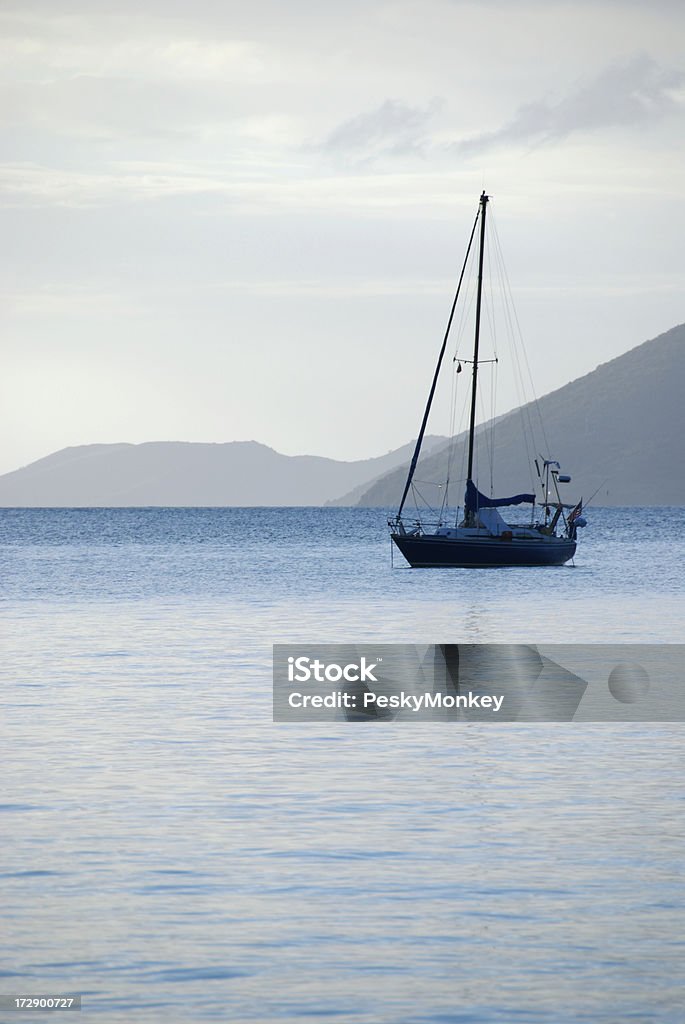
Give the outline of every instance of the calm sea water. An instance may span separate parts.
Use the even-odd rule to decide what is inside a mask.
[[[274,641],[531,642],[683,642],[685,509],[594,510],[573,568],[429,571],[392,568],[383,513],[337,509],[0,510],[2,605],[2,732],[0,993],[83,992],[82,1019],[122,1022],[337,1020],[372,1024],[683,1022],[682,727],[675,725],[390,725],[383,723],[284,726],[271,723],[270,647]]]

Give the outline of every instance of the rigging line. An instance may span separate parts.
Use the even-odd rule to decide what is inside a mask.
[[[497,357],[497,320],[495,306],[495,293],[493,285],[493,262],[496,262],[496,253],[494,261],[492,249],[493,244],[489,236],[486,241],[487,248],[486,252],[489,284],[489,316],[491,327],[491,338],[495,361]],[[495,432],[494,415],[494,375],[493,370],[497,362],[490,364],[490,414],[488,424],[489,459],[490,465],[490,496],[494,496],[494,436]]]
[[[425,486],[441,488],[441,485],[437,484],[432,480],[418,480],[415,478],[412,482],[411,489],[416,515],[420,518],[422,510],[419,501],[434,515],[437,514],[435,509],[428,501],[419,489],[418,484]]]
[[[489,234],[486,237],[486,263],[488,279],[488,287],[485,293],[485,307],[491,335],[491,340],[494,356],[497,357],[497,320],[495,306],[495,290],[493,284],[493,266],[492,247],[493,243]]]
[[[475,300],[476,292],[476,283],[474,270],[477,258],[477,252],[474,248],[471,255],[466,282],[466,293],[461,305],[460,315],[456,333],[456,337],[455,356],[462,341],[467,321],[470,319],[470,314]]]
[[[492,391],[493,395],[492,414],[492,432],[493,436],[492,440],[493,450],[493,462],[494,460],[495,442],[497,426],[496,418],[498,383],[498,361],[493,366],[492,370],[493,374],[493,386]]]
[[[427,486],[433,486],[439,489],[443,489],[444,485],[436,482],[435,480],[423,480],[414,478],[415,480],[412,486],[416,483],[421,484]]]
[[[513,315],[521,345],[534,405],[538,418],[545,445],[549,451],[549,443],[546,435],[543,418],[541,413],[539,401],[536,392],[521,328],[517,313],[505,264],[502,255],[502,265],[504,281],[510,296]],[[496,227],[494,224],[494,235],[496,243],[501,253],[501,247]]]
[[[477,445],[481,450],[484,446],[487,459],[490,477],[490,497],[492,497],[494,492],[494,481],[493,460],[489,440],[490,436],[489,425],[485,412],[485,404],[483,396],[483,389],[479,385],[478,392],[478,401],[481,414],[482,424],[480,428],[477,432]],[[475,458],[476,468],[479,460]]]
[[[467,445],[468,441],[466,431],[466,422],[468,411],[468,402],[465,401],[461,410],[461,414],[459,422],[458,435],[462,436],[460,472],[459,479],[465,482],[465,472],[467,453]]]
[[[445,486],[445,490],[443,498],[443,510],[446,504],[449,488],[452,456],[454,447],[454,435],[453,430],[456,404],[457,374],[453,361],[453,370],[451,378],[450,414],[449,435],[449,440],[447,448],[447,470]]]
[[[465,465],[468,437],[466,430],[466,421],[468,414],[468,397],[467,393],[460,405],[458,388],[455,382],[454,395],[454,401],[451,411],[450,436],[449,477],[451,483],[453,476],[454,459],[459,448],[461,452],[460,470],[456,481],[464,483],[465,479],[464,469]],[[461,505],[457,503],[456,510],[457,515]],[[456,383],[457,377],[455,372],[454,380]],[[462,443],[457,444],[458,440]]]
[[[607,477],[596,489],[588,500],[582,504],[582,509],[585,510],[589,507],[590,504],[601,488],[610,480]]]
[[[485,243],[486,214],[489,198],[484,191],[481,195],[479,205],[480,217],[478,279],[476,306],[472,377],[471,384],[471,396],[469,426],[469,441],[467,475],[468,479],[472,479],[475,432],[475,423],[477,400],[477,379],[481,325],[481,314],[483,283],[483,270]]]
[[[483,431],[486,432],[486,442],[488,446],[490,473],[490,493],[492,497],[494,485],[493,479],[494,471],[493,449],[494,445],[493,436],[494,428],[493,417],[492,372],[489,380],[490,386],[488,391],[490,408],[490,415],[486,416],[484,398],[485,388],[480,394],[480,404],[483,427]],[[485,303],[486,316],[490,329],[490,333],[493,349],[495,348],[496,330],[496,315],[492,282],[492,268],[490,247],[488,242],[486,251],[489,286],[487,296],[487,303]],[[480,362],[489,362],[492,371],[493,360],[483,360]]]
[[[494,224],[493,236],[495,240],[498,259],[498,267],[502,286],[504,315],[507,324],[510,341],[510,346],[513,357],[514,381],[518,399],[522,431],[531,483],[534,491],[535,483],[532,472],[532,460],[531,447],[536,448],[535,432],[531,417],[530,402],[526,394],[526,389],[520,360],[519,349],[525,354],[525,347],[519,325],[518,333],[519,343],[516,342],[517,334],[514,325],[515,308],[511,288],[507,288],[508,282],[504,260],[498,233]]]
[[[447,501],[455,443],[455,422],[457,405],[458,387],[458,378],[459,374],[454,365],[456,361],[456,354],[452,365],[450,407],[449,440],[447,451],[447,474],[445,496],[445,504]]]
[[[528,404],[524,379],[520,361],[519,346],[516,342],[516,331],[513,318],[514,307],[511,289],[507,290],[506,284],[507,278],[504,259],[495,223],[493,233],[497,245],[498,269],[502,288],[503,310],[508,329],[512,353],[514,361],[515,381],[521,405]],[[521,337],[520,348],[525,349]],[[531,423],[531,434],[534,434]]]
[[[491,495],[494,490],[494,474],[495,452],[495,399],[496,371],[497,363],[492,363],[490,369],[491,378],[490,385],[490,430],[489,428],[490,440],[491,486]]]
[[[446,458],[446,463],[445,480],[444,484],[436,484],[437,488],[442,490],[442,497],[440,509],[440,518],[441,520],[448,500],[449,489],[450,473],[449,456],[450,446],[448,445],[445,452]]]
[[[459,280],[450,313],[433,379],[424,415],[401,501],[398,510],[397,517],[400,517],[417,463],[438,379],[439,374],[451,327],[461,287],[478,221],[481,215],[481,205],[475,218]]]
[[[414,507],[414,512],[420,522],[421,511],[417,498],[418,495],[420,497],[419,493],[416,488],[414,483],[412,483],[411,492],[412,496],[412,500]]]
[[[415,486],[416,485],[412,484],[412,488],[415,492],[420,497],[424,504],[431,514],[437,518],[439,518],[437,511],[433,508],[427,500]]]

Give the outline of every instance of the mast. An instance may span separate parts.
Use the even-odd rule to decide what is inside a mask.
[[[467,265],[476,228],[480,209],[474,221],[465,257],[443,340],[419,433],[397,515],[397,519],[400,518],[412,481],[418,460],[439,375],[460,291]],[[482,268],[482,250],[481,252],[481,270]]]
[[[489,197],[483,192],[480,198],[480,215],[481,219],[480,232],[480,242],[475,331],[470,419],[467,473],[467,481],[472,481],[474,446],[478,361],[481,313],[483,271],[486,212]]]

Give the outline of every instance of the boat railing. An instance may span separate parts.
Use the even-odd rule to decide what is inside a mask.
[[[456,517],[423,519],[418,517],[412,519],[400,517],[390,517],[387,521],[392,533],[402,536],[416,537],[436,533],[440,530],[448,530],[463,529],[465,524],[459,521],[461,516],[457,513]],[[521,522],[507,522],[506,526],[512,530],[530,531],[534,530],[547,535],[556,536],[556,530],[550,529],[549,525],[531,520]],[[483,524],[477,524],[470,527],[470,531],[489,533],[488,527]]]

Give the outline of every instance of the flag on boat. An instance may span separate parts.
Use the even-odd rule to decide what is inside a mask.
[[[570,513],[568,517],[568,524],[571,525],[582,513],[583,500],[582,498]]]

